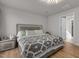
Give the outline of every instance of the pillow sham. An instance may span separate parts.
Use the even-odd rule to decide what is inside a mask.
[[[43,31],[44,30],[26,30],[26,36],[33,35],[39,35],[44,34]]]
[[[19,31],[17,35],[17,37],[21,37],[19,38],[26,36],[38,35],[44,34],[43,31],[44,30],[26,30],[24,31]]]
[[[17,35],[17,37],[21,37],[26,36],[26,32],[24,31],[19,31]]]
[[[32,35],[36,35],[34,30],[26,30],[26,36]]]
[[[35,30],[35,33],[38,34],[44,34],[43,31],[44,30]]]

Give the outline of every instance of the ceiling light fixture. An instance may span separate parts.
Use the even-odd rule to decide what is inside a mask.
[[[49,4],[57,4],[63,1],[64,0],[40,0],[42,1]]]

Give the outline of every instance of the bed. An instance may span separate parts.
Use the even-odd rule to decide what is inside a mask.
[[[19,44],[19,49],[21,53],[22,57],[27,58],[44,58],[48,57],[53,54],[59,50],[64,47],[64,43],[62,38],[58,36],[46,34],[44,33],[37,35],[36,34],[34,35],[19,37],[17,38],[18,46]],[[18,34],[19,31],[23,31],[28,30],[33,31],[38,30],[36,31],[43,30],[43,26],[42,25],[38,25],[26,24],[17,24],[16,29]]]

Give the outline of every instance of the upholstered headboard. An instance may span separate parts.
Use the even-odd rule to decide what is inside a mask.
[[[16,33],[17,35],[18,31],[25,30],[38,30],[43,29],[42,25],[38,25],[28,24],[17,24],[16,27]]]

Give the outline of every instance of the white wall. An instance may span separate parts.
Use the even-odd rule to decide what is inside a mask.
[[[1,9],[0,11],[0,36],[1,34]]]
[[[37,15],[26,12],[25,11],[17,10],[9,8],[2,8],[2,19],[3,17],[2,22],[2,30],[3,34],[16,34],[16,24],[32,24],[39,25],[43,25],[44,30],[46,31],[47,27],[47,18],[44,16]]]
[[[59,17],[55,16],[51,16],[49,17],[48,18],[48,31],[55,34],[56,35],[60,34],[59,33],[59,19],[58,21]]]
[[[53,15],[48,17],[48,21],[49,19],[48,24],[48,31],[49,31],[56,34],[56,35],[60,35],[60,31],[59,33],[60,29],[59,31],[60,26],[59,28],[60,24],[60,21],[62,16],[65,16],[72,15],[74,11],[72,10],[68,10],[70,11],[67,11]]]
[[[60,35],[60,29],[59,31],[60,26],[59,28],[60,22],[60,17],[63,16],[68,16],[73,14],[73,12],[75,16],[74,23],[74,40],[73,38],[71,43],[73,43],[77,45],[79,45],[79,8],[75,8],[67,11],[64,11],[64,12],[53,15],[48,17],[48,21],[49,19],[48,24],[48,31],[49,31],[55,34],[56,35]]]
[[[79,44],[79,8],[72,9],[58,14],[50,16],[48,18],[44,16],[37,15],[26,12],[20,11],[22,10],[17,10],[9,8],[3,8],[1,14],[2,12],[1,16],[2,14],[1,18],[2,18],[1,24],[2,22],[2,30],[3,34],[9,34],[7,33],[16,34],[16,24],[34,24],[43,25],[45,32],[47,30],[55,34],[56,35],[60,35],[60,31],[59,29],[60,27],[59,28],[60,22],[59,24],[60,20],[60,17],[63,16],[71,15],[74,11],[75,15],[74,28],[74,39],[72,41],[76,43],[78,46]]]

